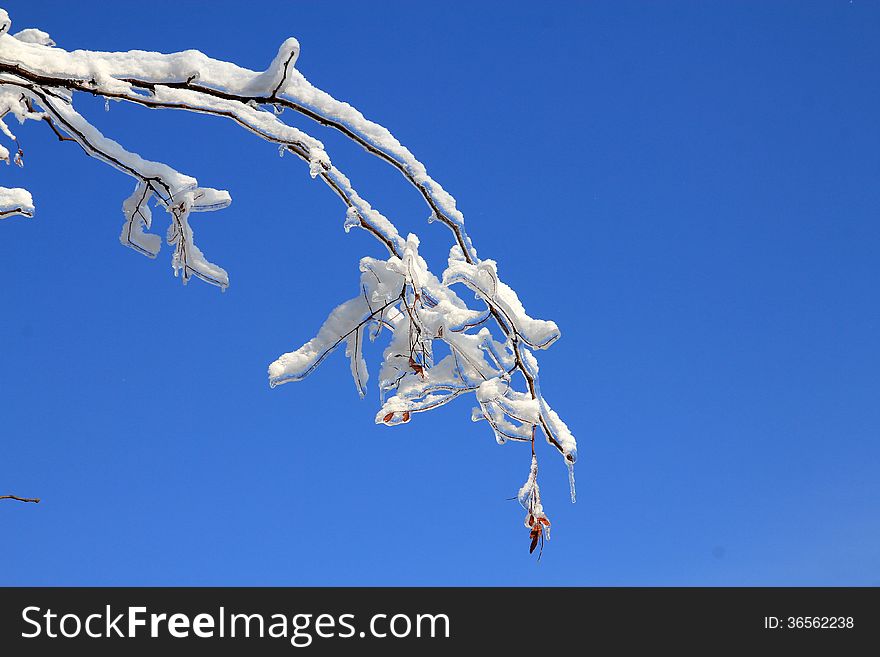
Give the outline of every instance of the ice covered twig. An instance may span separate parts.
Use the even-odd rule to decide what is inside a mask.
[[[530,553],[534,552],[540,538],[542,553],[544,539],[550,540],[550,530],[551,524],[543,508],[541,500],[540,488],[537,480],[538,470],[538,462],[536,456],[533,452],[529,475],[525,483],[518,492],[517,499],[526,511],[525,525],[530,531]]]

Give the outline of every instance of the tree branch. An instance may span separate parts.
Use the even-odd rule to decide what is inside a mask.
[[[472,418],[489,420],[499,444],[507,439],[530,441],[536,478],[535,434],[537,425],[571,468],[576,458],[576,443],[570,431],[542,397],[538,380],[538,366],[532,350],[547,348],[560,336],[555,323],[529,318],[514,291],[499,280],[494,262],[480,260],[464,227],[464,217],[451,196],[429,176],[424,165],[385,128],[365,118],[359,111],[310,84],[294,66],[300,48],[295,39],[285,40],[268,70],[258,73],[191,51],[168,54],[40,50],[21,44],[0,29],[0,102],[6,89],[21,89],[28,98],[26,110],[6,103],[19,119],[43,119],[61,140],[74,140],[89,154],[136,178],[139,186],[123,207],[128,220],[121,240],[148,255],[158,250],[158,237],[142,232],[150,227],[149,199],[154,194],[173,216],[168,241],[175,246],[174,268],[183,270],[184,283],[191,273],[225,288],[226,272],[205,261],[193,243],[188,212],[222,208],[217,190],[197,188],[197,181],[164,165],[144,160],[108,139],[73,109],[74,91],[157,109],[173,109],[224,117],[309,164],[312,177],[319,177],[347,206],[345,229],[356,226],[370,232],[391,254],[387,261],[361,260],[362,273],[375,264],[374,281],[362,279],[363,303],[346,302],[333,311],[315,338],[295,352],[285,354],[270,366],[270,385],[303,378],[335,347],[347,341],[354,378],[361,395],[368,375],[360,346],[365,324],[373,320],[388,327],[393,337],[385,353],[379,387],[382,394],[394,389],[397,394],[382,405],[381,418],[399,410],[405,423],[412,413],[437,407],[465,392],[475,392],[480,405]],[[413,234],[403,240],[395,225],[357,194],[347,177],[332,165],[320,141],[277,118],[286,108],[337,131],[399,171],[417,189],[436,220],[451,229],[455,241],[441,283],[418,254],[419,241]],[[463,282],[487,306],[472,311],[450,287]],[[468,333],[491,316],[506,339],[497,343],[487,328]],[[448,343],[452,356],[434,362],[434,340]],[[515,390],[510,376],[519,371],[527,390]],[[0,212],[16,212],[9,189]],[[393,306],[400,315],[385,319],[384,311]],[[31,99],[44,111],[34,113]],[[374,312],[373,302],[386,304]],[[395,295],[402,278],[404,291]],[[15,139],[3,123],[3,132]]]
[[[27,503],[39,503],[41,500],[38,498],[25,498],[13,495],[0,495],[0,500],[9,499]]]

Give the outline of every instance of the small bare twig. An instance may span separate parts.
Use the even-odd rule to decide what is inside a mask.
[[[25,498],[13,495],[0,495],[0,500],[6,499],[10,499],[28,503],[38,503],[41,501],[40,498]]]

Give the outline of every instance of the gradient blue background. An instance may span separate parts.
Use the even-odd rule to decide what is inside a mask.
[[[171,275],[167,246],[154,262],[118,245],[122,204],[134,183],[38,125],[16,126],[26,153],[26,169],[2,168],[0,184],[29,187],[38,205],[37,217],[0,222],[0,489],[45,499],[39,506],[0,502],[1,584],[470,585],[880,585],[880,379],[880,128],[880,5],[874,2],[487,4],[436,3],[4,2],[16,29],[37,25],[67,49],[194,49],[262,71],[289,34],[301,40],[299,67],[309,79],[391,129],[457,198],[481,256],[494,258],[533,316],[556,319],[564,338],[541,357],[544,392],[579,439],[578,504],[569,504],[565,468],[545,444],[541,482],[554,533],[537,565],[513,495],[527,474],[527,446],[495,444],[486,426],[471,424],[464,400],[393,430],[373,425],[378,393],[359,401],[342,354],[333,355],[310,380],[269,390],[264,372],[270,360],[310,339],[331,307],[357,293],[357,258],[382,252],[368,234],[342,232],[343,207],[298,161],[224,121],[79,99],[78,104],[111,138],[234,195],[231,208],[193,220],[200,246],[232,275],[227,294],[194,280],[187,288]],[[428,225],[422,200],[394,171],[336,135],[285,114],[317,135],[362,192],[405,230],[418,231],[437,269],[451,240],[442,225]]]

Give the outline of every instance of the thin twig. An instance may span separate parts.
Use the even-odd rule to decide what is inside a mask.
[[[12,495],[0,495],[0,500],[5,499],[10,499],[28,503],[38,503],[41,501],[40,498],[23,498],[18,496]]]

